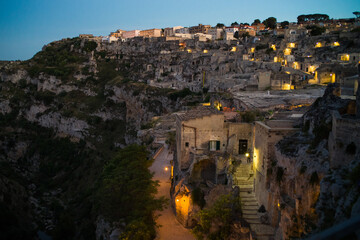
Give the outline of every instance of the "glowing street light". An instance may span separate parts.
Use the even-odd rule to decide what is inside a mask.
[[[165,167],[164,170],[167,171],[168,171],[168,167]]]
[[[246,158],[247,157],[250,157],[250,154],[249,153],[245,153]]]

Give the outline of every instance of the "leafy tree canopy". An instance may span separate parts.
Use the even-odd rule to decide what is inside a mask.
[[[235,26],[240,24],[239,23],[235,21],[236,22],[231,23],[231,26]]]
[[[284,21],[280,23],[282,28],[286,28],[289,24],[289,22],[288,21]]]
[[[225,25],[222,23],[217,23],[216,28],[223,28]]]
[[[263,23],[267,28],[274,29],[276,28],[277,20],[277,19],[273,17],[271,17],[267,18],[267,19],[263,21]]]
[[[255,19],[253,23],[252,24],[252,25],[256,24],[260,24],[261,23],[260,19]]]
[[[307,15],[299,15],[297,18],[299,25],[300,23],[309,22],[314,22],[325,21],[329,20],[329,16],[326,14],[309,14]]]

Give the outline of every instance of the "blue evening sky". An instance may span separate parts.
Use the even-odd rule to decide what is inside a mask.
[[[200,23],[214,25],[220,22],[228,25],[235,21],[252,23],[258,17],[261,21],[271,16],[276,17],[278,21],[296,21],[298,15],[304,14],[321,13],[327,14],[332,18],[346,18],[355,17],[351,12],[360,11],[360,0],[290,0],[286,1],[280,0],[181,0],[176,1],[170,0],[0,0],[0,60],[25,60],[30,58],[37,52],[41,50],[42,46],[52,41],[64,38],[77,36],[81,33],[91,33],[95,35],[106,35],[117,29],[131,30],[136,29],[163,28],[171,26],[192,26]]]

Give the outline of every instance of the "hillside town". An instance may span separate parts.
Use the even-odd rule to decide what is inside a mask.
[[[331,19],[325,14],[299,15],[296,22],[277,22],[276,18],[256,19],[251,24],[234,22],[228,26],[220,22],[215,26],[199,24],[191,27],[174,27],[127,31],[119,29],[104,37],[85,34],[49,43],[30,60],[0,62],[0,157],[2,169],[0,173],[0,207],[6,209],[5,218],[13,219],[5,235],[22,239],[53,239],[184,239],[275,240],[312,238],[327,240],[329,235],[342,236],[334,239],[359,239],[360,203],[360,12],[354,12],[355,18]]]

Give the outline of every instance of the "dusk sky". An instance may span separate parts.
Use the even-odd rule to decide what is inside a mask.
[[[305,14],[320,13],[327,14],[332,18],[353,18],[353,11],[360,11],[360,0],[303,0],[299,1],[263,0],[248,1],[240,0],[226,0],[222,1],[214,0],[185,0],[179,1],[165,0],[47,0],[0,0],[0,60],[25,60],[30,58],[46,44],[52,41],[70,37],[75,37],[82,33],[90,33],[96,35],[107,35],[112,31],[119,29],[128,30],[138,29],[161,28],[173,26],[192,26],[200,23],[214,25],[219,22],[228,25],[235,21],[252,23],[258,17],[261,21],[272,16],[277,18],[278,22],[286,20],[295,22],[298,15]]]

